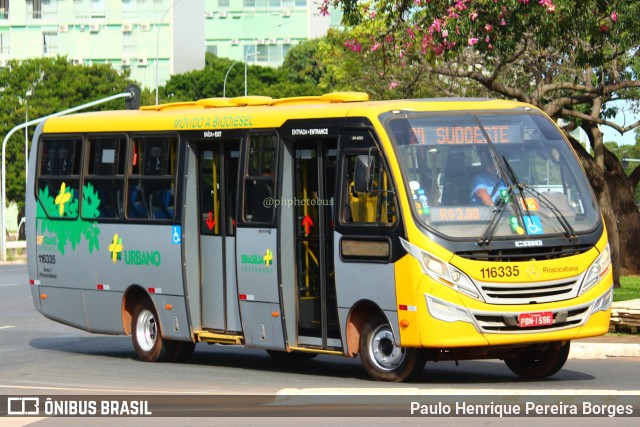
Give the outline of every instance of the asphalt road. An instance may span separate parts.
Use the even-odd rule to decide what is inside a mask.
[[[265,395],[280,396],[319,395],[344,395],[348,396],[400,394],[414,396],[493,396],[499,401],[510,396],[535,395],[540,396],[553,395],[566,400],[579,395],[613,396],[631,394],[640,405],[640,361],[636,358],[615,358],[592,360],[570,360],[559,373],[543,381],[523,381],[510,372],[501,361],[461,361],[458,367],[454,362],[428,363],[422,375],[414,382],[399,384],[372,382],[361,367],[359,359],[349,359],[333,356],[320,356],[310,361],[276,363],[263,351],[227,346],[199,344],[192,359],[187,364],[153,364],[136,361],[130,337],[94,335],[49,321],[33,308],[25,265],[0,265],[0,395],[8,396],[47,395],[219,395]],[[242,418],[228,424],[238,425],[271,424],[263,419]],[[64,419],[59,418],[51,420],[34,419],[35,425],[70,425],[55,423]],[[153,425],[176,425],[177,418],[163,419]],[[410,419],[401,418],[384,424],[408,425]],[[144,422],[127,424],[119,417],[118,425],[149,425]],[[91,425],[107,425],[105,419],[92,420]],[[376,417],[365,424],[374,425],[384,419]],[[198,423],[203,419],[194,418],[189,425],[208,425]],[[315,413],[314,419],[320,426],[322,417]],[[448,425],[457,425],[458,419],[449,419]],[[341,425],[354,424],[354,419],[347,419]],[[489,418],[493,426],[499,419]]]

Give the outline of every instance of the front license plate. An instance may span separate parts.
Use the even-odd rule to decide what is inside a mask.
[[[518,318],[519,327],[523,328],[528,327],[535,327],[553,325],[553,312],[548,312],[524,313],[519,315]]]

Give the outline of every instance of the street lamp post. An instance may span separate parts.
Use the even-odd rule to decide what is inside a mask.
[[[247,60],[249,56],[253,56],[257,57],[258,53],[257,48],[257,38],[253,38],[254,42],[251,46],[245,46],[244,65],[245,68],[244,73],[244,95],[247,96]],[[267,29],[261,34],[266,34],[270,31],[274,29],[279,28],[294,21],[290,21],[288,22],[281,23]],[[254,47],[254,53],[249,53],[248,47]]]
[[[257,49],[257,45],[254,46],[255,51],[253,53],[249,53],[249,49],[246,49],[244,59],[244,95],[247,96],[247,65],[248,59],[251,55],[252,56],[256,57],[258,54]]]
[[[124,92],[84,104],[43,117],[26,122],[13,128],[6,134],[2,143],[1,175],[0,176],[0,261],[6,261],[6,170],[6,146],[9,139],[14,133],[26,127],[39,124],[49,118],[64,115],[88,108],[120,98],[130,98],[134,96],[134,92]]]
[[[166,16],[172,8],[183,0],[175,0],[164,12],[160,20],[156,24],[156,47],[155,70],[155,104],[158,105],[159,101],[159,63],[158,65],[159,59],[159,29],[160,25],[163,21]]]
[[[28,128],[29,127],[25,126],[25,178],[28,174],[28,152],[29,148],[28,147],[29,143],[28,136]],[[32,90],[30,89],[26,91],[25,98],[25,123],[28,123],[29,119],[28,116],[28,99],[32,94]]]
[[[623,168],[626,168],[628,166],[629,162],[640,162],[640,159],[630,158],[626,156],[626,154],[622,157],[621,161]]]
[[[223,98],[226,98],[226,85],[228,76],[233,66],[237,64],[237,62],[233,62],[229,67],[225,75],[224,81],[223,84]]]

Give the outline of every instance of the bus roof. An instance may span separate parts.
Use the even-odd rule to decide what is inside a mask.
[[[119,110],[84,113],[50,118],[44,124],[43,133],[93,132],[111,132],[219,129],[265,128],[279,127],[287,120],[296,119],[354,117],[376,117],[380,114],[393,111],[419,111],[494,110],[517,109],[531,106],[520,102],[482,98],[437,98],[379,101],[370,101],[368,95],[362,92],[335,92],[317,96],[310,96],[275,99],[264,96],[246,96],[230,98],[211,98],[194,101],[163,104],[142,107],[138,110]]]

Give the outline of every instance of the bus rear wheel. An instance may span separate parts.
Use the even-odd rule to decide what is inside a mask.
[[[137,355],[141,360],[149,362],[159,362],[170,361],[175,355],[175,344],[170,341],[164,341],[161,335],[159,319],[153,307],[150,303],[142,303],[135,306],[132,319],[132,337],[133,345]]]
[[[368,320],[364,326],[360,336],[360,354],[362,365],[369,376],[378,381],[400,382],[415,376],[423,370],[426,361],[425,354],[421,349],[411,348],[401,348],[394,345],[395,341],[391,327],[384,316],[376,315]]]
[[[564,365],[568,357],[570,348],[570,340],[558,347],[552,346],[545,350],[529,349],[515,357],[503,359],[507,366],[512,372],[521,377],[527,379],[540,379],[548,377],[558,372]]]

